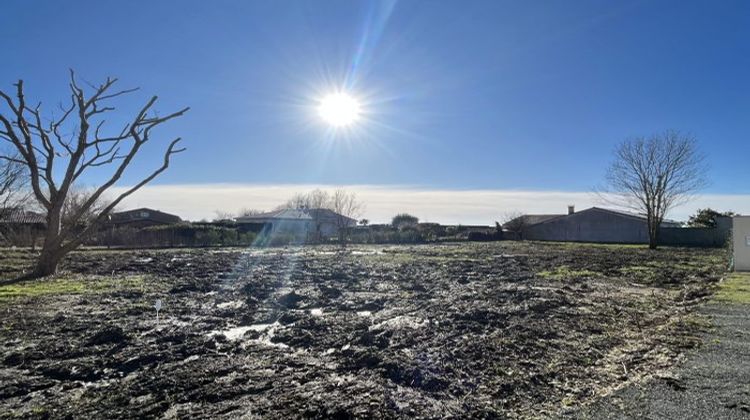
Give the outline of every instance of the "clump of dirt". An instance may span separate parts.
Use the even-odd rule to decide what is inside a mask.
[[[0,303],[0,367],[0,411],[26,417],[58,416],[123,418],[142,417],[299,417],[533,417],[551,415],[669,367],[700,342],[696,334],[706,325],[692,314],[693,305],[706,297],[723,272],[722,251],[691,249],[665,249],[655,252],[632,247],[621,247],[507,242],[383,247],[321,247],[238,250],[77,251],[65,264],[66,273],[96,277],[99,286],[109,278],[114,285],[81,292],[10,299]],[[157,323],[153,303],[157,298],[164,303]],[[137,285],[122,281],[132,276],[143,278]]]

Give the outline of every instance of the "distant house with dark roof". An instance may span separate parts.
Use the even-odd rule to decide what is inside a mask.
[[[34,244],[34,239],[42,234],[46,229],[46,218],[44,214],[23,209],[17,208],[0,210],[0,242],[9,245],[29,245]]]
[[[259,214],[239,217],[235,219],[236,223],[248,230],[267,233],[283,233],[301,235],[314,234],[323,237],[330,237],[337,236],[340,228],[356,226],[357,221],[352,218],[342,215],[328,209],[300,209],[282,209]]]
[[[33,225],[44,226],[46,223],[46,219],[44,214],[22,209],[7,209],[9,210],[0,211],[0,224],[5,225]]]
[[[524,221],[522,238],[532,240],[607,243],[622,243],[639,244],[648,243],[649,238],[646,217],[642,215],[609,209],[594,207],[577,212],[570,205],[568,214],[552,215],[530,215],[522,216]],[[682,224],[666,219],[661,225],[662,229],[675,228],[680,228]]]
[[[125,211],[112,213],[108,223],[110,226],[140,228],[158,225],[166,225],[179,223],[183,220],[179,216],[147,208],[139,208]]]

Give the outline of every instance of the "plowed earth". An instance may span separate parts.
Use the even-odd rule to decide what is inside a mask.
[[[211,250],[83,251],[72,254],[56,279],[23,284],[0,292],[0,416],[102,418],[165,417],[245,418],[456,417],[514,418],[555,417],[627,384],[658,374],[681,360],[685,352],[700,344],[699,334],[705,323],[693,310],[724,273],[724,251],[669,248],[651,251],[638,247],[503,242],[412,246],[370,246]],[[6,251],[0,258],[0,267],[32,257],[29,252]],[[158,322],[153,304],[162,301]]]

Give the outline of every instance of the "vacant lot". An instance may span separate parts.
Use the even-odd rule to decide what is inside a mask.
[[[386,247],[378,246],[288,248],[239,250],[87,251],[74,254],[56,280],[0,287],[0,415],[41,417],[70,415],[98,418],[150,416],[261,417],[397,417],[463,415],[517,418],[555,416],[647,375],[658,375],[699,343],[698,334],[708,323],[691,310],[721,277],[727,261],[723,250],[667,249],[651,252],[639,247],[520,243],[492,243]],[[0,263],[7,278],[30,258],[27,252],[5,251]],[[157,298],[163,301],[158,323],[153,305]]]

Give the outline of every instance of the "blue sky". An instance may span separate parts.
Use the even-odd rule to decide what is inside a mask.
[[[0,68],[0,86],[8,90],[17,78],[25,79],[29,95],[51,106],[65,96],[67,69],[72,66],[82,78],[96,83],[108,75],[119,77],[122,87],[141,86],[141,92],[118,104],[131,111],[151,94],[158,94],[161,113],[190,105],[190,113],[160,130],[164,142],[179,134],[188,148],[155,184],[291,184],[413,186],[430,189],[475,190],[527,190],[585,192],[600,183],[614,145],[625,138],[674,128],[695,135],[709,158],[711,184],[706,194],[750,194],[748,155],[750,131],[750,3],[743,1],[386,1],[82,1],[70,2],[5,0],[0,18],[3,64]],[[355,129],[334,133],[315,114],[320,96],[344,87],[364,102],[365,118]],[[162,158],[154,147],[143,156],[122,181],[127,185]]]

